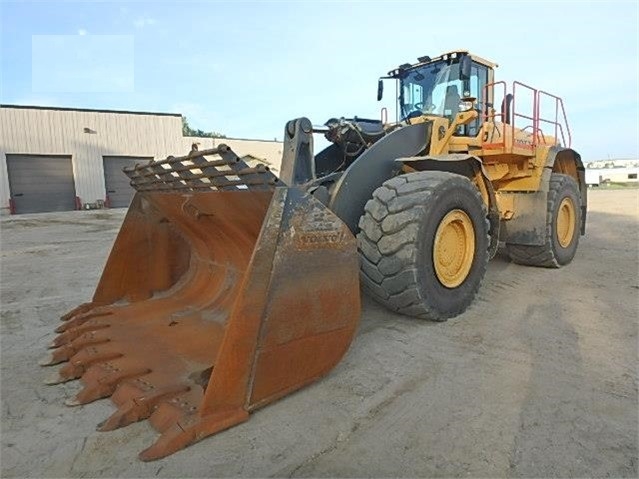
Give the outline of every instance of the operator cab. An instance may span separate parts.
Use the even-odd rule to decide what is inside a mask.
[[[435,116],[444,117],[452,121],[458,112],[476,109],[480,116],[468,124],[460,126],[455,133],[456,136],[477,136],[481,125],[482,115],[490,104],[491,98],[483,98],[486,84],[493,82],[493,68],[498,65],[470,54],[466,51],[453,51],[432,59],[427,56],[418,58],[418,64],[402,64],[396,69],[389,72],[387,77],[381,78],[378,89],[378,100],[382,98],[383,85],[382,78],[393,78],[398,81],[398,118],[405,121],[422,116]]]

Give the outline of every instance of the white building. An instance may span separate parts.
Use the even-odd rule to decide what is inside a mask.
[[[189,153],[192,143],[199,143],[200,151],[223,143],[228,145],[240,156],[250,155],[247,159],[249,164],[259,162],[266,163],[277,175],[282,153],[282,142],[224,138],[195,138],[182,136],[182,116],[178,114],[7,105],[0,105],[0,213],[19,213],[72,210],[86,207],[118,207],[127,206],[133,194],[128,178],[122,172],[122,167],[153,159],[159,159]]]
[[[599,186],[600,184],[615,183],[622,183],[626,184],[639,183],[638,177],[639,175],[639,158],[610,158],[604,160],[590,161],[585,164],[586,183],[591,186]]]
[[[639,167],[626,167],[624,168],[606,168],[597,170],[601,178],[601,182],[622,183],[637,183],[638,181]]]

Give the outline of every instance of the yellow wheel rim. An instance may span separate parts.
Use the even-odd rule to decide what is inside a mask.
[[[561,202],[558,210],[556,224],[556,229],[557,239],[561,247],[565,248],[569,246],[572,241],[574,235],[576,214],[574,204],[571,198],[565,197]]]
[[[462,284],[468,275],[472,266],[475,252],[475,235],[472,222],[467,214],[458,208],[449,212],[441,221],[437,229],[433,246],[433,261],[436,275],[441,284],[448,288],[454,288]]]

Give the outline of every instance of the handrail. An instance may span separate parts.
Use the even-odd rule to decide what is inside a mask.
[[[571,146],[572,139],[571,138],[571,134],[563,101],[560,97],[542,90],[538,90],[538,95],[540,98],[544,95],[554,99],[555,101],[555,120],[554,122],[544,119],[539,120],[550,123],[555,125],[555,138],[558,139],[557,132],[561,133],[562,143],[569,147]],[[568,141],[566,142],[562,125],[559,120],[559,110],[561,112],[563,123],[566,127],[566,133],[568,137]],[[539,117],[540,113],[539,110],[541,102],[539,100],[537,114]]]
[[[537,138],[538,125],[536,112],[538,108],[536,89],[528,85],[518,81],[514,81],[512,86],[513,98],[512,102],[513,118],[513,131],[511,135],[511,148],[513,147],[515,142],[516,120],[518,117],[532,121],[532,143],[523,147],[533,149],[537,146]],[[532,108],[532,116],[525,115],[521,113],[517,113],[516,105],[517,103],[517,85],[532,93],[532,99],[533,103]],[[521,127],[520,130],[524,131]],[[524,129],[528,127],[527,125]]]
[[[383,125],[386,125],[388,122],[388,111],[386,107],[382,107],[380,111],[381,121]]]
[[[484,86],[483,97],[486,104],[482,115],[484,123],[491,119],[495,124],[495,118],[498,116],[502,124],[506,124],[505,113],[500,106],[499,112],[494,108],[495,96],[495,87],[500,84],[503,88],[503,99],[506,100],[507,86],[505,81],[498,81],[496,82],[488,83]],[[492,149],[505,148],[505,131],[504,134],[500,134],[501,140],[500,142],[492,142],[490,143],[486,140],[482,139],[484,149]],[[492,103],[487,100],[491,98],[488,94],[489,87],[493,87]],[[490,108],[494,109],[493,110],[491,115]]]
[[[512,130],[509,145],[506,144],[505,126],[501,141],[497,142],[489,141],[488,137],[482,138],[482,148],[487,149],[496,149],[503,148],[512,150],[515,144],[516,118],[527,120],[533,122],[518,130],[525,131],[530,128],[532,139],[531,144],[517,144],[518,148],[534,149],[540,144],[546,145],[547,138],[542,129],[542,125],[554,125],[554,143],[561,141],[562,145],[571,146],[571,134],[563,101],[560,97],[541,90],[536,89],[519,81],[512,81],[512,93],[511,114],[512,122],[510,126]],[[504,112],[500,107],[499,111],[494,107],[496,86],[501,86],[503,90],[503,98],[506,102],[507,92],[507,86],[503,80],[484,85],[483,98],[488,98],[488,88],[493,88],[493,103],[488,105],[492,108],[492,112],[485,110],[482,115],[484,123],[490,120],[495,124],[498,117],[503,125],[508,123]],[[518,87],[520,91],[524,89],[532,94],[532,113],[528,115],[517,111],[518,99],[517,91]],[[542,99],[547,97],[554,100],[555,114],[555,119],[541,118],[541,105]]]

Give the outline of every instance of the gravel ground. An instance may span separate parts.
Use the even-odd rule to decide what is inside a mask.
[[[146,421],[108,433],[95,432],[95,425],[114,410],[108,399],[74,409],[62,404],[78,390],[77,382],[45,387],[42,380],[53,372],[37,365],[52,337],[59,316],[90,297],[125,212],[118,210],[17,216],[1,218],[1,391],[2,399],[1,472],[3,477],[200,477],[225,476],[400,477],[433,476],[638,477],[638,300],[639,190],[595,191],[591,193],[588,231],[572,264],[558,271],[512,265],[501,253],[491,263],[477,300],[464,315],[444,323],[430,323],[395,315],[365,298],[359,333],[346,358],[323,380],[256,412],[249,421],[159,461],[143,464],[135,456],[157,436]]]

